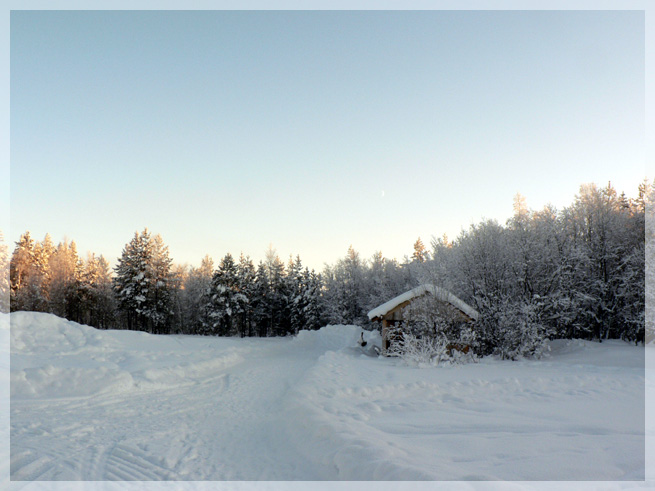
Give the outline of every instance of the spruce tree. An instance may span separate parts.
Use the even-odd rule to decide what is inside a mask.
[[[321,297],[321,277],[313,270],[310,272],[306,267],[302,277],[304,298],[303,302],[304,328],[310,330],[315,330],[320,328],[322,324]]]
[[[116,275],[114,279],[114,284],[119,310],[125,316],[128,329],[142,330],[154,333],[166,333],[170,325],[171,308],[170,303],[170,270],[172,262],[168,255],[168,250],[160,236],[152,238],[146,227],[141,233],[136,232],[133,238],[125,247],[115,269]]]
[[[244,313],[247,299],[240,291],[237,265],[229,252],[222,260],[212,279],[209,296],[209,301],[206,307],[207,317],[211,332],[220,336],[230,336],[238,334],[238,321]]]
[[[254,290],[251,297],[251,305],[256,333],[259,337],[265,337],[269,335],[269,331],[271,324],[271,315],[272,309],[270,295],[270,287],[268,279],[268,272],[264,263],[260,261],[256,270]]]
[[[237,269],[237,277],[238,289],[244,298],[243,311],[238,320],[238,332],[240,336],[253,336],[255,331],[255,315],[253,301],[256,294],[256,271],[252,261],[248,256],[244,256],[242,252]]]
[[[173,311],[173,294],[174,284],[178,284],[172,273],[172,260],[169,256],[168,246],[164,244],[162,237],[158,234],[152,240],[152,253],[151,262],[149,268],[152,280],[150,288],[149,307],[148,315],[152,322],[153,328],[156,333],[170,333]]]
[[[307,299],[306,293],[307,283],[306,285],[307,275],[303,275],[301,258],[297,256],[295,261],[290,260],[286,278],[289,303],[289,326],[291,333],[296,334],[306,327],[306,313]]]

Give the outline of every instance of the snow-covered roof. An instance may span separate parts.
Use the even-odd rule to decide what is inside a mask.
[[[474,320],[478,320],[479,313],[472,307],[460,299],[450,292],[440,287],[430,284],[425,284],[419,286],[396,297],[372,310],[368,314],[368,319],[372,319],[383,316],[403,303],[408,301],[416,297],[429,293],[436,297],[438,300],[449,303],[461,311]]]

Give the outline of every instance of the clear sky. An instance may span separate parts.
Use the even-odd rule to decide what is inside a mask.
[[[48,231],[57,243],[65,237],[76,240],[80,252],[93,251],[114,261],[135,232],[146,227],[163,237],[175,262],[197,265],[206,253],[218,261],[227,251],[237,256],[242,251],[259,261],[271,243],[283,259],[299,253],[305,264],[318,269],[344,256],[350,243],[365,258],[380,249],[385,256],[403,259],[420,235],[425,243],[446,233],[450,238],[486,217],[504,222],[511,214],[513,196],[520,191],[531,208],[539,209],[549,202],[560,208],[571,203],[581,183],[609,181],[632,197],[646,174],[644,140],[644,11],[250,11],[12,11],[11,16],[11,176],[10,243],[27,229],[39,241]]]

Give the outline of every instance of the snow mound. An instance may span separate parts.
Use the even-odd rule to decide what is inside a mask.
[[[31,312],[16,312],[11,314],[11,343],[12,353],[28,352],[33,353],[44,353],[56,352],[63,354],[78,351],[83,348],[96,347],[102,349],[112,346],[116,347],[117,343],[103,331],[60,318],[51,314]]]
[[[381,345],[381,339],[380,334],[376,331],[367,331],[356,325],[327,325],[316,331],[301,330],[294,339],[295,345],[307,349],[311,348],[323,351],[334,351],[357,347],[362,331],[364,334],[364,340],[367,341],[367,345]]]
[[[218,347],[215,339],[192,338],[181,340],[174,336],[157,336],[142,332],[126,331],[104,331],[66,320],[50,314],[26,312],[11,313],[11,398],[42,399],[81,397],[100,394],[163,389],[193,383],[210,378],[228,367],[240,363],[251,350],[250,346],[234,347],[234,341],[227,340]]]

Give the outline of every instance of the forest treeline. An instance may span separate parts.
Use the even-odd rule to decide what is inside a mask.
[[[538,211],[529,209],[520,194],[514,198],[514,215],[504,225],[490,219],[470,226],[454,240],[434,238],[427,248],[419,238],[411,255],[401,261],[385,258],[380,251],[365,260],[351,246],[343,258],[319,272],[304,267],[299,256],[283,262],[272,248],[256,266],[249,257],[227,254],[216,264],[206,255],[198,268],[175,265],[162,238],[146,229],[135,233],[113,269],[103,257],[91,254],[81,259],[73,241],[54,244],[49,234],[39,242],[24,232],[9,258],[6,244],[0,245],[0,267],[10,269],[0,282],[0,309],[50,312],[67,319],[105,329],[131,329],[163,334],[174,333],[228,336],[282,336],[331,324],[357,324],[371,329],[366,313],[385,301],[422,283],[432,283],[446,288],[476,308],[481,315],[477,327],[480,353],[492,353],[502,342],[520,342],[521,337],[558,338],[621,338],[633,341],[643,335],[645,324],[645,227],[647,202],[655,203],[655,183],[642,182],[634,199],[618,193],[612,186],[582,185],[572,204],[560,211],[550,206]]]

